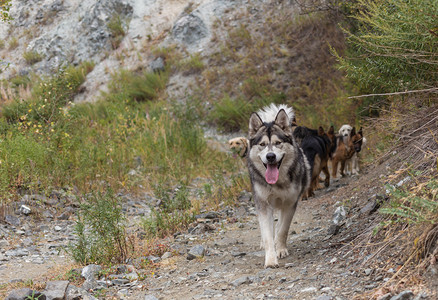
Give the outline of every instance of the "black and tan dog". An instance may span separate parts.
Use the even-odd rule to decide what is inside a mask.
[[[344,172],[345,166],[347,160],[351,159],[354,154],[360,152],[362,147],[363,139],[362,126],[357,134],[354,126],[348,136],[336,136],[336,148],[332,155],[332,177],[335,178],[337,177],[338,164],[341,163],[340,168],[340,172],[341,176],[345,176]]]
[[[294,138],[298,141],[306,156],[309,162],[311,170],[311,182],[305,196],[307,198],[314,196],[314,190],[319,187],[319,176],[322,171],[325,175],[324,184],[327,188],[330,184],[330,174],[328,168],[328,163],[332,146],[332,142],[328,134],[325,133],[323,128],[321,127],[317,130],[308,128],[303,126],[297,126],[294,131]]]

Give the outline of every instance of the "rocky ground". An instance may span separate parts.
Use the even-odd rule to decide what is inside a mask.
[[[49,199],[41,199],[47,209],[30,208],[34,211],[29,215],[21,203],[17,204],[17,210],[7,218],[9,224],[1,225],[0,283],[24,282],[52,274],[51,281],[43,292],[48,296],[57,293],[68,299],[92,299],[96,297],[108,299],[195,299],[206,298],[241,299],[371,299],[371,291],[377,299],[434,299],[436,292],[420,285],[412,291],[398,289],[391,293],[377,289],[383,285],[391,285],[398,266],[385,264],[387,257],[360,247],[359,241],[369,236],[379,219],[376,209],[381,201],[385,201],[383,186],[375,173],[386,169],[384,165],[363,175],[332,180],[331,187],[317,191],[316,197],[300,203],[292,224],[288,241],[290,256],[280,261],[280,267],[276,269],[263,269],[264,251],[259,249],[260,235],[255,209],[249,192],[243,192],[236,207],[227,207],[220,211],[202,213],[188,231],[177,234],[169,241],[171,249],[159,257],[138,258],[125,265],[117,266],[103,276],[100,266],[92,265],[74,270],[78,275],[71,281],[54,281],[53,270],[72,263],[60,249],[74,238],[73,231],[74,222],[68,212],[75,209],[74,202],[65,204],[67,213],[56,214],[56,208],[48,206]],[[147,206],[144,202],[132,200],[125,195],[125,211],[134,218],[145,214]],[[32,225],[31,214],[39,211],[41,218],[39,225]],[[23,299],[13,293],[30,293],[30,290],[13,290],[8,299]]]

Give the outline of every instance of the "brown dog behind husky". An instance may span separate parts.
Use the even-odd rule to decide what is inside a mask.
[[[354,153],[359,152],[361,150],[363,134],[362,133],[362,127],[357,134],[354,126],[349,136],[345,137],[339,136],[336,137],[336,148],[333,154],[332,159],[332,177],[336,179],[337,175],[338,163],[341,162],[340,172],[341,176],[345,176],[344,171],[345,166],[345,162],[352,157]]]

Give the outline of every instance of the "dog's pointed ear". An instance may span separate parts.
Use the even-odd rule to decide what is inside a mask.
[[[325,134],[324,130],[322,126],[319,126],[318,131],[318,136],[323,136]]]
[[[257,113],[253,112],[251,115],[249,123],[249,137],[251,138],[256,135],[257,131],[263,126],[263,122]]]
[[[290,121],[288,116],[285,110],[283,109],[281,109],[277,114],[276,118],[275,119],[275,124],[281,128],[281,129],[287,133],[292,134],[292,129],[290,125]]]
[[[330,127],[328,131],[328,134],[333,135],[335,134],[334,126],[333,125],[331,126]]]
[[[363,137],[363,133],[362,128],[361,126],[358,132],[358,134],[362,137]]]
[[[291,124],[293,126],[298,126],[298,124],[297,124],[295,116],[294,116],[292,121]]]
[[[356,131],[355,127],[353,127],[350,134],[350,137],[354,137],[352,136],[356,135]]]

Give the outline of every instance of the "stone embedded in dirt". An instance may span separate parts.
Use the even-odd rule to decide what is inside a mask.
[[[46,296],[38,291],[32,290],[28,288],[24,288],[20,289],[12,290],[5,299],[6,300],[18,300],[33,299],[46,300]]]
[[[61,300],[65,299],[66,291],[69,284],[69,281],[49,281],[51,282],[47,282],[46,287],[44,293],[49,300]]]
[[[333,225],[330,225],[327,231],[327,234],[330,235],[334,235],[338,234],[339,230],[342,227],[336,224],[331,224]]]
[[[346,211],[345,207],[341,206],[339,206],[335,211],[333,215],[333,222],[335,225],[339,225],[340,223],[346,219],[347,212]]]
[[[87,291],[93,291],[101,287],[101,283],[100,285],[95,278],[91,278],[89,279],[88,279],[82,284],[82,288],[86,290]]]
[[[368,276],[372,274],[373,270],[373,269],[368,268],[364,270],[365,275]]]
[[[189,46],[194,46],[198,44],[204,38],[208,35],[208,29],[203,19],[197,14],[192,13],[188,15],[184,15],[177,21],[176,21],[172,29],[172,35],[175,39],[180,41]]]
[[[303,289],[299,292],[305,293],[307,293],[316,292],[318,289],[316,287],[308,287]]]
[[[164,253],[161,257],[162,260],[167,259],[172,257],[172,253],[168,251]]]
[[[232,285],[235,287],[237,287],[244,284],[248,284],[253,282],[253,279],[248,276],[245,276],[241,277],[231,282],[231,286]]]
[[[332,300],[333,298],[332,296],[326,295],[321,295],[323,296],[319,296],[319,297],[315,299],[318,300]]]
[[[201,245],[194,245],[189,251],[187,257],[188,260],[192,260],[196,258],[200,258],[204,256],[205,252],[205,248]]]
[[[102,267],[100,265],[90,264],[82,269],[81,274],[81,276],[85,278],[86,280],[95,279],[96,275],[102,270]]]
[[[29,255],[29,251],[26,249],[18,249],[14,250],[9,250],[5,252],[5,255],[11,257],[20,257],[27,256]]]
[[[412,300],[414,297],[414,295],[412,291],[408,290],[406,290],[397,295],[390,298],[390,300]]]
[[[158,300],[158,298],[153,295],[152,295],[148,294],[150,295],[145,295],[145,296],[144,300]]]
[[[149,66],[150,70],[154,73],[160,72],[164,72],[165,70],[165,65],[164,61],[162,57],[159,57],[150,62]]]
[[[231,254],[232,256],[237,257],[241,257],[246,255],[246,252],[234,251],[232,251]]]
[[[96,300],[96,298],[92,296],[84,289],[70,284],[67,289],[66,291],[65,300]]]
[[[19,209],[20,212],[24,215],[30,215],[32,211],[29,207],[25,205],[21,205]]]
[[[4,221],[8,224],[14,226],[20,226],[21,223],[18,217],[11,215],[7,215],[4,217]]]

